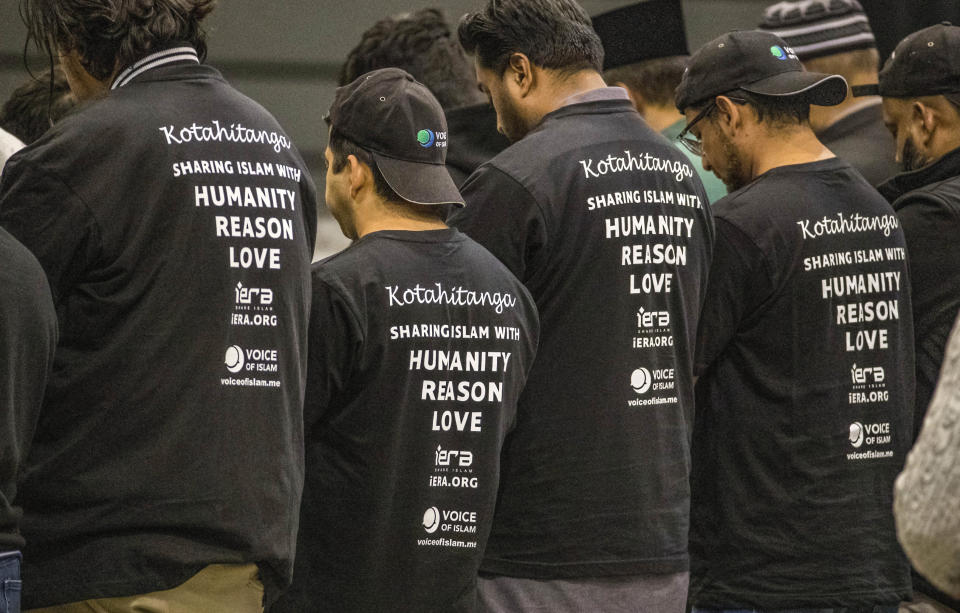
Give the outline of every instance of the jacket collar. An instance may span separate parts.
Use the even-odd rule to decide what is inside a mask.
[[[938,160],[920,169],[901,173],[881,184],[877,188],[888,201],[893,202],[901,196],[909,192],[953,177],[960,176],[960,147],[943,156]]]
[[[195,49],[188,45],[180,45],[164,49],[151,54],[139,60],[119,73],[111,85],[111,90],[125,86],[138,76],[146,72],[159,67],[177,62],[189,62],[199,64],[199,58]]]

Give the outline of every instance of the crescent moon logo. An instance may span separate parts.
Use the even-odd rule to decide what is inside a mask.
[[[644,394],[650,389],[652,382],[651,374],[649,370],[641,367],[633,371],[631,378],[631,388],[638,394]]]
[[[424,512],[422,525],[425,531],[431,534],[439,528],[440,512],[436,507],[431,507]]]
[[[849,427],[849,438],[851,445],[855,448],[861,447],[864,441],[864,426],[859,422],[854,422]]]
[[[234,345],[227,348],[224,361],[227,368],[231,373],[235,373],[239,371],[243,368],[244,364],[243,349],[237,345]]]

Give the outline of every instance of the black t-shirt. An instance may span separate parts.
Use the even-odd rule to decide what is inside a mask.
[[[542,324],[540,350],[518,408],[517,427],[505,444],[500,497],[482,572],[541,579],[677,572],[687,570],[689,438],[693,407],[692,370],[695,334],[706,283],[713,238],[712,218],[702,186],[686,156],[646,125],[627,100],[604,100],[570,105],[549,114],[535,130],[477,170],[462,187],[467,207],[454,213],[450,221],[493,252],[525,283],[537,302]]]
[[[57,322],[49,287],[42,269],[30,252],[0,227],[0,551],[19,549],[25,544],[18,530],[21,511],[12,505],[17,489],[17,481],[32,440],[57,339]]]
[[[835,159],[776,168],[715,204],[717,239],[707,298],[700,323],[697,348],[698,385],[693,455],[691,530],[691,602],[700,606],[782,608],[847,606],[897,602],[910,591],[908,566],[896,540],[892,514],[892,486],[911,442],[911,416],[914,391],[911,301],[903,233],[889,204],[847,163]]]
[[[396,611],[443,612],[475,610],[477,572],[494,511],[502,441],[515,420],[516,404],[536,352],[539,324],[533,300],[520,282],[487,251],[454,229],[426,231],[381,231],[364,236],[345,251],[315,265],[306,402],[306,479],[293,587],[271,611]]]
[[[309,270],[316,216],[315,191],[305,164],[271,114],[229,86],[215,70],[192,61],[164,65],[164,52],[146,61],[133,80],[54,126],[42,139],[7,162],[0,191],[0,222],[35,254],[48,276],[59,318],[60,338],[36,436],[18,498],[24,509],[24,577],[30,581],[23,602],[29,608],[93,598],[138,594],[174,587],[210,563],[258,563],[267,589],[276,589],[290,579],[302,478],[302,407],[309,308]]]

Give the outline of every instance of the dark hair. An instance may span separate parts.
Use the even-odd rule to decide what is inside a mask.
[[[748,104],[754,108],[759,121],[777,126],[800,125],[809,122],[810,108],[809,100],[805,95],[779,96],[758,95],[740,90],[735,90],[732,95],[746,99]]]
[[[640,93],[646,100],[655,105],[662,106],[673,106],[675,90],[682,79],[689,57],[682,55],[652,59],[622,66],[607,70],[604,74],[605,81],[609,84],[622,83],[632,90]]]
[[[429,8],[380,20],[364,33],[359,44],[349,53],[339,75],[339,85],[347,85],[365,73],[381,68],[396,67],[405,70],[430,90],[445,110],[483,102],[485,98],[478,90],[472,63],[468,60],[460,44],[452,35],[450,27],[439,9]]]
[[[395,211],[402,215],[409,216],[433,216],[445,222],[450,207],[446,205],[426,205],[409,202],[403,198],[392,189],[384,177],[371,153],[348,139],[341,134],[334,128],[330,132],[328,145],[333,157],[332,169],[335,174],[340,172],[348,165],[348,156],[353,155],[362,163],[370,167],[374,181],[375,193],[386,201],[398,205]]]
[[[77,101],[71,91],[62,69],[56,67],[52,72],[48,70],[34,78],[30,79],[15,90],[0,111],[0,127],[18,138],[25,144],[29,144],[40,138],[49,128],[76,107]]]
[[[484,10],[463,16],[458,27],[458,37],[465,50],[477,56],[481,65],[500,74],[506,69],[511,53],[522,52],[537,66],[571,73],[585,69],[602,70],[604,51],[599,37],[593,29],[588,14],[573,0],[490,0]]]
[[[215,8],[217,0],[20,0],[20,13],[28,29],[28,36],[51,57],[58,48],[67,51],[76,51],[85,70],[96,79],[105,80],[113,74],[117,66],[126,67],[158,48],[173,41],[183,41],[196,49],[201,59],[206,56],[205,32],[199,23]]]
[[[739,89],[719,94],[742,100],[747,104],[754,108],[758,120],[766,124],[777,127],[785,127],[804,124],[809,121],[810,103],[807,97],[803,95],[779,96],[759,95]],[[716,96],[712,96],[706,100],[691,107],[696,112],[702,111]]]

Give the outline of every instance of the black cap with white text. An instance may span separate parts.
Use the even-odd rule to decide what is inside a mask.
[[[706,44],[693,54],[675,95],[676,106],[681,111],[718,95],[738,89],[751,93],[768,96],[789,96],[804,95],[811,105],[836,106],[846,98],[847,85],[842,76],[807,72],[794,52],[782,39],[772,33],[756,30],[729,32]]]
[[[342,136],[371,153],[385,180],[398,196],[411,203],[432,205],[445,204],[465,204],[445,165],[447,146],[447,125],[442,108],[431,92],[406,72],[397,68],[385,68],[366,73],[347,85],[338,88],[328,116],[331,127]]]

